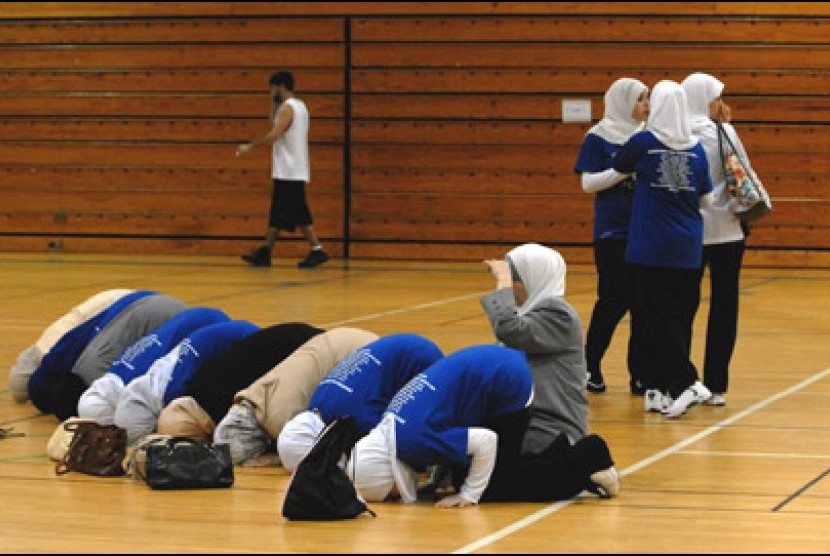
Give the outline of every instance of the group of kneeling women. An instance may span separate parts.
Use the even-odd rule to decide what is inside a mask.
[[[124,428],[132,445],[153,432],[229,444],[235,466],[278,464],[293,471],[326,425],[338,416],[353,415],[361,434],[346,468],[363,500],[415,502],[421,496],[438,496],[437,507],[462,507],[486,501],[548,501],[569,499],[586,491],[605,498],[618,494],[621,482],[605,440],[588,432],[588,404],[584,394],[587,380],[581,320],[564,297],[566,266],[558,251],[531,242],[510,250],[504,259],[484,261],[496,280],[496,290],[480,299],[498,341],[445,354],[430,340],[413,332],[380,336],[368,330],[341,327],[324,330],[305,323],[287,322],[263,328],[214,308],[190,308],[177,299],[153,291],[113,289],[93,295],[47,328],[36,343],[23,351],[13,367],[9,384],[13,397],[63,421],[77,417]]]

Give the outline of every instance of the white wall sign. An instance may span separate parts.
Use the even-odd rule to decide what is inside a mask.
[[[562,122],[591,122],[591,100],[562,99]]]

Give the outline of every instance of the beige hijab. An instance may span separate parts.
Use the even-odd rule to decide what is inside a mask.
[[[216,426],[212,419],[201,407],[195,399],[189,396],[175,398],[161,411],[157,424],[157,434],[188,437],[200,441],[210,441]]]

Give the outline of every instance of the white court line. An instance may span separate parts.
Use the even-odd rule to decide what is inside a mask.
[[[486,290],[488,291],[474,293],[465,295],[421,304],[362,316],[330,323],[325,323],[318,326],[321,328],[330,328],[374,319],[433,307],[449,303],[466,300],[482,296],[492,292],[494,290]]]
[[[830,459],[830,454],[801,454],[745,452],[709,451],[698,451],[688,450],[683,451],[681,455],[702,456],[731,457],[748,457],[769,458],[792,459]]]
[[[689,445],[717,432],[741,419],[746,417],[830,375],[830,368],[827,368],[783,391],[773,395],[706,429],[623,470],[619,475],[624,476],[640,470],[682,450]],[[533,514],[479,540],[455,550],[451,554],[467,554],[503,539],[512,534],[573,503],[577,499],[571,499],[564,501],[557,502]]]

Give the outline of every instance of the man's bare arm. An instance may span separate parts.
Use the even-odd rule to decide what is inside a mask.
[[[239,145],[236,152],[236,156],[240,156],[245,154],[255,147],[266,144],[269,145],[281,137],[290,126],[293,119],[293,109],[290,105],[283,103],[277,112],[277,116],[273,126],[266,134],[257,138],[250,142]]]

